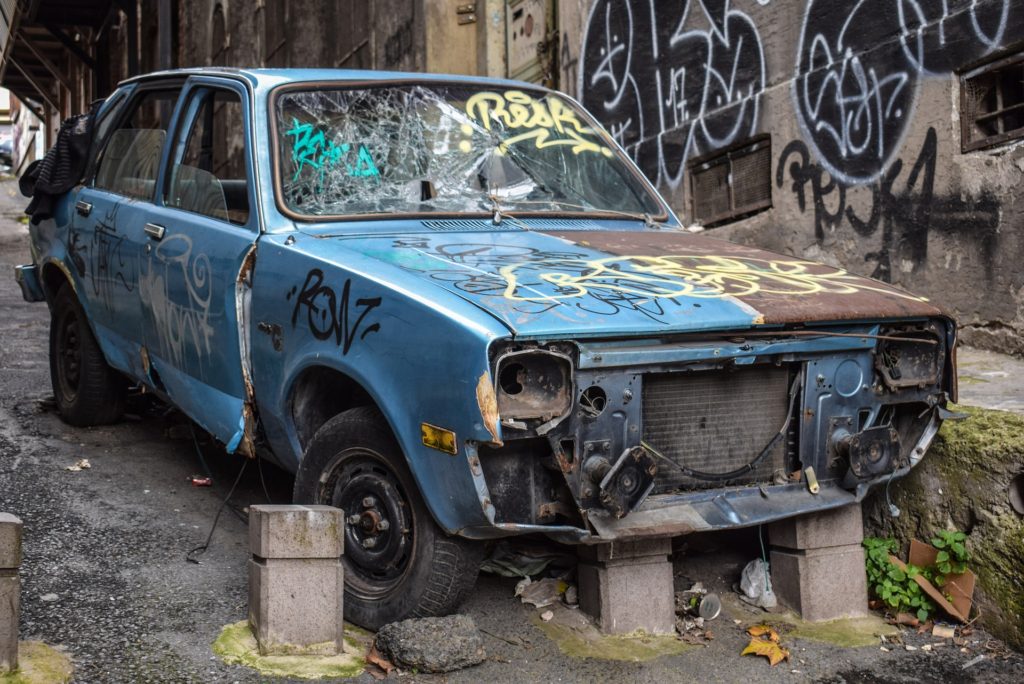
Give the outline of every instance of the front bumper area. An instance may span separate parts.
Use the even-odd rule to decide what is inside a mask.
[[[29,265],[19,265],[15,267],[15,277],[21,289],[23,297],[27,302],[38,302],[45,301],[45,296],[39,276],[39,272],[38,267],[34,264]]]

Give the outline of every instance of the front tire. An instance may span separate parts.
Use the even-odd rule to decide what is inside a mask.
[[[124,411],[126,390],[125,378],[109,366],[92,332],[85,314],[71,287],[65,284],[60,287],[53,301],[49,341],[51,381],[60,417],[69,425],[84,427],[113,423],[120,419]]]
[[[445,615],[455,611],[475,584],[483,554],[483,545],[445,534],[434,521],[421,498],[401,450],[382,414],[375,408],[363,407],[345,411],[326,422],[310,441],[296,477],[293,498],[296,503],[333,505],[345,512],[345,584],[344,611],[346,620],[373,631],[388,623],[407,618]]]

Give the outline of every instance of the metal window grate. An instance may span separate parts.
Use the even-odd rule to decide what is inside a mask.
[[[961,75],[961,117],[962,151],[966,152],[1002,144],[1011,140],[1024,137],[1024,51],[990,63]]]
[[[728,371],[705,371],[686,373],[649,374],[643,378],[643,439],[672,461],[692,470],[714,473],[728,473],[752,461],[771,440],[783,424],[787,412],[790,371],[784,367],[765,367]],[[783,441],[751,471],[728,484],[742,484],[772,481],[775,471],[784,469],[788,445]],[[661,464],[656,483],[656,492],[721,486],[722,482],[711,482],[686,476],[668,464]]]
[[[693,213],[695,221],[706,226],[715,225],[740,218],[771,206],[771,156],[769,139],[763,139],[691,165],[690,171]]]

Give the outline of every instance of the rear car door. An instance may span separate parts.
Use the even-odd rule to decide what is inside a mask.
[[[196,77],[186,83],[156,204],[146,213],[139,284],[144,324],[143,342],[149,362],[149,375],[155,386],[233,452],[241,444],[246,451],[251,450],[248,381],[248,277],[242,263],[251,266],[259,230],[253,190],[252,156],[249,143],[250,110],[246,87],[234,80]]]
[[[111,365],[136,377],[143,377],[145,364],[140,355],[142,321],[138,290],[140,246],[145,214],[155,197],[157,177],[173,112],[182,86],[166,83],[141,86],[132,93],[129,102],[101,124],[97,137],[101,144],[94,175],[77,193],[68,239],[68,258],[82,284],[80,295]]]

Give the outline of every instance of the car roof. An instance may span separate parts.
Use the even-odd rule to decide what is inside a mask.
[[[245,80],[257,89],[270,88],[285,84],[311,82],[364,83],[368,81],[414,81],[460,83],[523,88],[548,91],[544,86],[517,80],[474,76],[415,72],[314,68],[246,68],[224,67],[197,67],[158,71],[125,79],[119,85],[123,85],[167,78],[195,76],[228,76]]]

